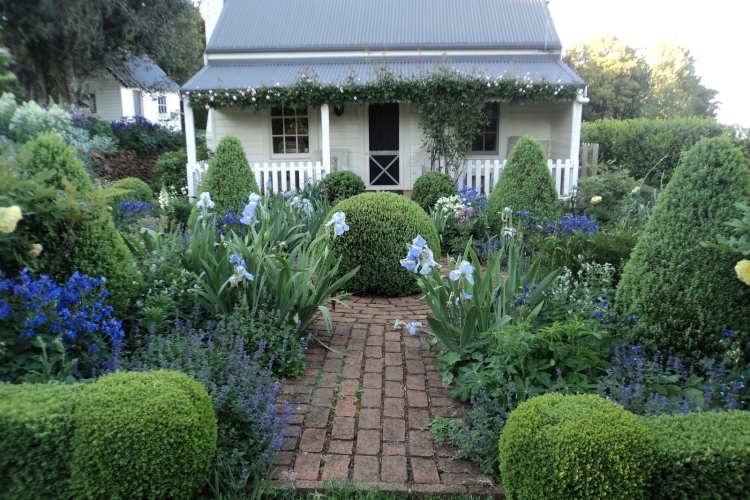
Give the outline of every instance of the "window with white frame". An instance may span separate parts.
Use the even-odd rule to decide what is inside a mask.
[[[472,144],[472,153],[487,154],[498,154],[498,136],[499,114],[499,103],[493,102],[485,104],[482,112],[487,120],[483,127],[482,132],[476,136]]]
[[[167,107],[166,96],[158,96],[157,99],[158,109],[158,113],[161,114],[166,114],[167,112]]]
[[[271,108],[271,126],[273,154],[284,154],[309,153],[309,120],[306,108],[297,109],[293,108],[278,108]]]

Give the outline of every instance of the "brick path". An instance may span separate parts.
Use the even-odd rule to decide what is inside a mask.
[[[292,403],[294,410],[277,463],[274,479],[277,486],[309,490],[325,487],[325,480],[350,481],[384,490],[403,490],[417,492],[469,492],[502,496],[502,490],[488,485],[480,470],[471,461],[454,459],[456,448],[434,445],[427,426],[434,416],[461,416],[464,410],[459,401],[450,397],[433,362],[435,357],[426,346],[427,337],[421,339],[393,329],[394,319],[425,322],[427,307],[413,296],[401,298],[374,298],[354,297],[347,301],[354,312],[340,306],[332,315],[335,327],[332,335],[321,329],[319,338],[335,349],[347,353],[344,357],[326,350],[313,341],[307,352],[307,370],[300,379],[287,381],[279,401]]]

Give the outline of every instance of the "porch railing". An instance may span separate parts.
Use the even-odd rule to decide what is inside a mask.
[[[454,181],[458,175],[457,188],[473,187],[488,196],[496,184],[508,160],[491,160],[468,160],[463,170],[453,175]],[[548,159],[547,164],[555,182],[556,189],[561,198],[566,198],[571,195],[577,183],[579,176],[579,170],[571,160],[556,160]]]
[[[318,162],[309,162],[271,162],[255,163],[251,165],[256,181],[262,194],[269,192],[277,192],[296,191],[309,182],[318,181],[327,175],[332,170]],[[192,200],[196,195],[197,189],[199,189],[208,168],[208,162],[200,162],[196,164],[187,164],[188,195]]]

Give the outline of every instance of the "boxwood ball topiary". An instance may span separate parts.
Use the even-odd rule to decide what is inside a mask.
[[[489,197],[487,210],[489,227],[498,235],[502,229],[502,212],[505,207],[510,207],[514,213],[520,210],[527,210],[536,216],[557,219],[562,215],[562,205],[540,143],[530,136],[524,136],[519,139],[509,156],[498,181]]]
[[[438,199],[442,197],[448,197],[457,194],[455,185],[449,175],[438,172],[426,172],[415,181],[412,189],[411,200],[415,202],[428,213],[435,205]]]
[[[344,212],[350,229],[341,236],[332,237],[332,251],[342,259],[340,269],[341,275],[360,265],[359,270],[347,285],[347,291],[354,293],[396,297],[420,292],[416,275],[403,268],[399,262],[407,253],[407,246],[419,233],[425,238],[436,256],[440,255],[439,238],[430,217],[415,203],[400,195],[383,192],[361,194],[343,201],[336,205],[325,219],[330,220],[333,213]],[[330,231],[330,228],[322,227],[320,231]]]
[[[79,191],[88,191],[93,188],[93,184],[81,161],[78,159],[76,150],[68,146],[56,133],[48,132],[40,135],[26,143],[21,158],[21,169],[34,175],[47,170],[54,172],[52,176],[47,183],[59,190],[66,190],[63,180],[67,180]]]
[[[739,259],[736,255],[701,246],[701,242],[714,240],[714,235],[726,232],[726,222],[739,216],[734,203],[750,201],[750,177],[747,161],[727,136],[702,140],[685,153],[670,182],[660,197],[625,268],[616,293],[616,307],[623,316],[632,315],[635,331],[634,341],[650,346],[666,354],[678,356],[688,363],[695,363],[706,357],[721,356],[726,350],[722,344],[725,329],[734,330],[740,342],[746,342],[750,333],[750,288],[737,278],[734,268]]]
[[[151,372],[119,372],[105,376],[87,387],[85,396],[73,415],[72,421],[75,429],[72,441],[73,452],[70,484],[75,498],[100,499],[190,499],[204,483],[216,451],[217,424],[210,397],[201,384],[178,372],[162,370]]]
[[[563,396],[555,392],[525,401],[510,415],[499,441],[499,460],[503,486],[509,499],[518,500],[621,499],[646,499],[654,463],[654,438],[645,425],[635,416],[614,403],[594,395]]]
[[[258,186],[245,154],[242,144],[236,136],[224,136],[218,145],[202,184],[200,188],[201,192],[209,192],[216,205],[215,210],[217,219],[225,216],[228,209],[233,209],[239,212],[242,202],[247,202],[250,193],[260,193]]]
[[[325,197],[329,203],[336,203],[365,192],[366,188],[362,179],[356,173],[349,171],[337,171],[329,174],[320,181],[320,186],[324,191]]]
[[[137,178],[132,177],[128,177],[116,181],[113,185],[114,188],[128,190],[128,192],[118,196],[113,197],[111,201],[111,206],[118,206],[120,202],[129,201],[138,201],[148,203],[154,206],[155,202],[152,190],[145,182]]]

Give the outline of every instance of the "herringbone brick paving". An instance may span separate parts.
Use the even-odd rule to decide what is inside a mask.
[[[324,488],[327,480],[349,481],[383,490],[448,493],[467,492],[502,497],[502,489],[490,485],[477,466],[467,460],[453,459],[456,448],[434,444],[427,426],[434,416],[459,417],[465,409],[443,384],[434,362],[435,356],[427,347],[427,340],[392,328],[395,320],[426,322],[427,306],[419,301],[419,295],[401,298],[377,298],[353,297],[346,301],[352,311],[340,306],[332,313],[334,328],[332,335],[321,329],[317,338],[345,355],[332,352],[312,341],[307,352],[307,370],[299,379],[287,381],[279,401],[280,407],[285,400],[292,404],[293,413],[277,463],[274,479],[277,486],[308,490]]]

